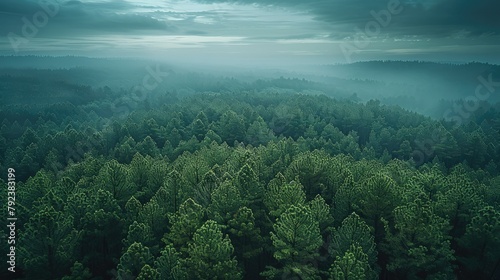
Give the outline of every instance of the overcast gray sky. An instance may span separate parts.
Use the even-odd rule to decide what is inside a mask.
[[[500,0],[321,0],[317,1],[281,0],[181,0],[175,1],[147,0],[91,0],[87,1],[41,0],[0,0],[0,55],[23,55],[27,54],[138,57],[156,58],[181,60],[241,62],[256,61],[270,63],[341,63],[364,60],[394,59],[444,61],[479,61],[500,63]]]

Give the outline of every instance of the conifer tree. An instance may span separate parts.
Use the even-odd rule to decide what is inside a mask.
[[[273,256],[280,264],[280,268],[269,267],[262,275],[272,279],[279,277],[299,277],[305,279],[314,279],[318,277],[319,271],[311,264],[318,256],[318,250],[322,243],[318,221],[315,220],[308,207],[301,205],[296,206],[292,204],[285,212],[281,214],[274,225],[271,234],[271,238],[275,251]]]
[[[378,277],[374,271],[376,263],[377,257],[376,244],[375,246],[374,238],[369,227],[357,214],[354,212],[344,219],[341,226],[333,231],[331,242],[329,248],[330,253],[334,260],[340,260],[340,258],[346,258],[345,254],[354,247],[361,249],[361,250],[366,258],[366,267],[363,267],[365,278],[362,279],[374,279]]]
[[[329,279],[334,280],[356,280],[375,279],[367,277],[367,270],[369,270],[368,259],[367,255],[364,253],[362,248],[356,244],[352,244],[346,252],[342,256],[337,256],[330,270],[330,275]]]
[[[171,226],[169,232],[164,235],[162,241],[167,244],[171,243],[181,254],[186,253],[187,245],[192,238],[197,229],[203,224],[205,214],[203,207],[190,198],[183,203],[181,205],[177,213],[173,214],[169,214],[169,218]]]
[[[459,261],[464,265],[470,275],[482,279],[496,279],[500,274],[500,250],[497,249],[500,248],[500,212],[491,206],[485,206],[476,213],[471,222],[467,226],[465,234],[458,243],[465,249],[464,256],[459,256]]]
[[[225,181],[217,188],[213,191],[212,198],[212,203],[208,207],[208,214],[210,218],[214,220],[223,225],[227,223],[244,203],[239,191],[230,181]]]
[[[181,259],[179,254],[171,244],[167,244],[165,248],[161,252],[161,256],[156,259],[155,263],[155,267],[159,274],[159,279],[164,279],[187,280],[188,276],[184,266],[185,261]]]
[[[22,262],[22,266],[27,270],[27,276],[33,279],[53,279],[61,277],[66,273],[75,261],[77,245],[79,240],[80,234],[73,227],[73,217],[66,215],[50,206],[46,205],[31,217],[25,227],[25,229],[18,240],[23,240],[19,247],[19,258]]]
[[[118,265],[118,275],[120,279],[128,279],[137,277],[140,273],[142,269],[145,265],[152,265],[153,261],[153,257],[148,248],[140,243],[135,242],[130,245],[125,253],[120,257],[120,261]]]
[[[289,183],[279,184],[284,181],[284,177],[283,180],[278,181],[274,180],[269,184],[264,200],[265,205],[269,210],[270,215],[274,217],[278,217],[287,210],[290,206],[294,205],[296,206],[300,205],[304,205],[306,200],[306,196],[303,188],[301,184],[296,181],[292,181]],[[276,176],[280,176],[280,172],[279,174]],[[280,177],[276,178],[279,180]]]
[[[87,280],[91,278],[92,276],[88,268],[86,268],[79,262],[77,260],[71,268],[71,274],[63,277],[62,280]]]
[[[139,274],[136,279],[137,280],[144,280],[159,279],[159,274],[156,269],[153,269],[149,264],[145,264],[141,270]]]
[[[407,205],[398,206],[394,211],[394,232],[393,234],[386,222],[387,242],[383,247],[385,252],[389,254],[389,260],[388,269],[394,272],[398,278],[414,278],[420,275],[428,277],[451,277],[452,269],[451,263],[455,258],[453,254],[454,253],[450,246],[450,237],[448,234],[450,227],[448,222],[435,214],[433,209],[429,202],[425,200],[425,196],[422,195]]]
[[[233,256],[234,249],[228,236],[223,236],[219,225],[214,221],[208,220],[196,231],[193,237],[193,242],[189,244],[187,264],[190,279],[227,279],[229,280],[242,278],[241,272],[237,266],[237,262]]]

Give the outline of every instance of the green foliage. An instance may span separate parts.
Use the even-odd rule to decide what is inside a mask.
[[[348,176],[344,179],[343,183],[339,186],[335,193],[333,201],[334,217],[336,223],[339,223],[345,219],[349,215],[354,211],[354,206],[359,198],[358,195],[359,189],[355,183],[352,174],[349,172]]]
[[[253,203],[261,199],[263,191],[263,188],[261,187],[257,176],[253,169],[248,165],[250,164],[245,164],[238,172],[235,180],[238,187],[242,196],[242,198],[251,203]]]
[[[315,220],[319,222],[320,228],[322,233],[324,232],[333,225],[333,218],[331,214],[331,210],[329,206],[325,201],[322,196],[318,194],[313,200],[309,202],[309,206],[312,214]]]
[[[187,273],[183,265],[184,263],[182,259],[180,258],[179,254],[171,244],[167,244],[165,248],[161,252],[161,256],[157,258],[155,262],[155,266],[159,274],[160,279],[168,279],[183,280],[188,279]]]
[[[129,199],[131,195],[135,192],[135,188],[128,180],[129,176],[129,172],[126,167],[119,163],[115,159],[105,164],[105,165],[99,174],[97,181],[101,188],[106,190],[110,192],[116,200],[121,201],[125,201]]]
[[[202,180],[198,184],[194,191],[194,199],[198,202],[205,207],[211,203],[212,199],[212,193],[217,187],[220,183],[220,180],[212,170],[210,170],[202,176]]]
[[[153,235],[149,226],[143,223],[139,223],[135,220],[129,227],[127,233],[127,237],[123,241],[124,246],[127,248],[133,244],[134,243],[140,243],[146,246],[151,247],[153,244],[154,239]]]
[[[394,211],[394,232],[393,234],[386,222],[387,240],[384,251],[388,253],[390,259],[388,265],[388,269],[395,272],[400,277],[410,279],[417,279],[418,276],[423,275],[427,277],[438,277],[445,276],[450,278],[453,270],[451,263],[455,258],[454,253],[450,246],[450,238],[447,233],[450,228],[449,223],[444,219],[437,216],[429,202],[417,197],[414,201],[406,205],[398,206]]]
[[[121,211],[120,208],[110,192],[103,190],[99,190],[90,196],[89,200],[90,202],[87,211],[82,219],[82,225],[84,229],[80,249],[84,256],[83,264],[88,267],[93,274],[101,274],[115,266],[114,259],[119,257],[122,245],[121,241],[123,237],[122,222],[119,215]]]
[[[288,168],[285,174],[286,178],[293,178],[297,176],[299,181],[304,187],[304,189],[308,198],[312,198],[321,192],[324,185],[330,185],[331,183],[330,163],[329,159],[325,153],[321,153],[317,151],[310,153],[305,153],[298,156],[296,160],[294,160]]]
[[[465,234],[460,240],[460,244],[467,253],[459,257],[460,262],[464,265],[471,274],[478,279],[496,279],[500,274],[499,268],[500,258],[500,233],[500,212],[490,206],[486,206],[479,210],[472,220],[467,226]]]
[[[232,255],[234,251],[234,249],[228,236],[223,236],[219,225],[214,221],[208,220],[196,231],[193,237],[193,242],[189,244],[187,264],[190,279],[242,279],[241,273],[237,266],[237,262]]]
[[[264,145],[271,141],[271,140],[275,139],[274,134],[270,129],[263,119],[259,116],[256,121],[253,122],[249,127],[246,133],[246,139],[247,143],[254,145],[252,146]]]
[[[158,201],[154,198],[147,203],[143,206],[139,213],[139,220],[143,222],[150,228],[153,235],[156,239],[160,238],[163,234],[165,232],[167,219],[167,213],[166,209],[159,205]]]
[[[125,214],[126,224],[132,224],[132,222],[136,221],[139,219],[139,215],[142,209],[142,205],[133,195],[127,202],[125,205]]]
[[[183,177],[174,169],[173,171],[169,173],[165,179],[163,187],[166,189],[169,199],[169,201],[166,201],[166,206],[169,212],[176,212],[183,201],[182,190],[186,188],[186,183]]]
[[[51,206],[45,206],[32,216],[29,220],[24,231],[18,240],[23,240],[19,247],[19,258],[22,262],[22,266],[31,268],[28,272],[28,277],[40,279],[54,279],[63,276],[69,269],[74,262],[76,257],[76,249],[80,236],[79,232],[73,229],[73,217],[64,214],[63,212],[57,211]]]
[[[216,221],[221,224],[225,224],[236,212],[243,204],[243,199],[241,198],[239,190],[229,181],[225,181],[217,188],[213,191],[212,196],[212,202],[208,208],[208,214],[210,218]]]
[[[84,264],[80,264],[77,260],[71,268],[71,274],[63,277],[62,280],[86,280],[91,279],[92,274],[91,274],[89,270],[82,265]]]
[[[140,243],[135,242],[130,245],[125,253],[120,257],[120,261],[118,265],[118,275],[120,279],[128,279],[132,277],[134,278],[138,276],[142,272],[145,265],[152,265],[153,261],[153,257],[150,252],[149,248],[144,246]],[[143,276],[146,276],[146,273],[151,273],[151,271],[144,271]]]
[[[159,275],[159,274],[157,271],[147,264],[145,264],[141,270],[139,274],[136,279],[139,280],[143,280],[158,279]]]
[[[499,143],[498,108],[491,106],[487,118],[480,114],[471,114],[467,124],[457,127],[445,121],[437,121],[374,101],[363,104],[347,100],[333,100],[324,95],[307,95],[313,83],[286,78],[232,86],[233,80],[223,80],[224,90],[184,97],[186,90],[153,91],[147,102],[138,104],[127,118],[111,117],[110,104],[126,93],[104,88],[95,90],[105,98],[82,104],[72,102],[55,105],[0,106],[0,168],[16,168],[16,228],[18,235],[18,268],[27,279],[101,279],[105,278],[172,279],[239,278],[258,279],[259,275],[272,279],[375,279],[379,273],[384,279],[496,279],[500,277],[498,228],[500,197],[498,189]],[[303,94],[280,93],[277,85],[303,85]],[[193,79],[189,87],[195,91],[207,88]],[[414,162],[419,152],[424,155],[417,167]],[[167,84],[174,87],[181,74]],[[12,276],[0,273],[0,279]]]
[[[163,236],[162,241],[167,244],[171,243],[178,250],[182,253],[186,251],[188,243],[192,238],[197,229],[203,224],[204,216],[205,216],[204,209],[192,199],[188,199],[183,203],[182,203],[177,213],[169,215],[170,225],[171,223],[170,231]]]
[[[383,174],[379,173],[363,181],[363,182],[358,193],[359,197],[355,208],[366,221],[368,225],[374,228],[374,234],[376,242],[380,240],[383,234],[383,227],[381,222],[381,218],[388,219],[392,219],[392,212],[399,203],[400,198],[396,184],[391,178]]]
[[[286,275],[289,277],[295,276],[308,279],[317,277],[318,271],[311,266],[311,264],[306,262],[308,260],[313,261],[318,255],[318,248],[323,244],[320,232],[319,223],[314,218],[309,208],[305,206],[297,205],[299,206],[292,205],[282,214],[278,218],[273,227],[273,232],[271,232],[271,239],[275,250],[273,256],[282,265],[282,269],[269,268],[267,273],[262,274],[270,278],[276,277],[276,274]]]
[[[217,128],[217,133],[228,145],[232,145],[236,141],[242,141],[244,138],[246,129],[245,124],[243,118],[233,111],[229,110],[222,115],[218,123]]]
[[[306,196],[304,190],[302,186],[299,182],[295,181],[291,181],[290,183],[283,183],[285,179],[278,172],[277,178],[270,182],[265,198],[264,202],[266,206],[269,210],[270,215],[274,217],[278,217],[287,210],[290,206],[295,205],[304,205],[306,200]]]
[[[371,279],[367,277],[367,273],[369,269],[368,258],[361,247],[356,245],[357,244],[352,244],[349,248],[343,255],[336,257],[336,258],[330,270],[330,279],[335,280],[358,280]]]
[[[366,259],[366,263],[368,267],[371,267],[371,271],[365,267],[364,272],[367,278],[373,279],[373,271],[377,258],[377,253],[374,238],[369,227],[356,213],[352,213],[348,217],[344,219],[341,226],[337,229],[333,231],[331,242],[329,248],[330,253],[335,260],[345,257],[345,254],[353,247],[351,246],[359,247],[363,253]]]
[[[260,234],[260,229],[255,226],[255,219],[252,210],[244,206],[243,206],[235,213],[232,219],[228,221],[228,231],[235,248],[236,255],[241,259],[248,259],[257,256],[262,252],[262,248],[258,244],[262,244],[262,238]]]

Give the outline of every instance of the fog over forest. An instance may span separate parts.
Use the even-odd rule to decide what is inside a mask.
[[[3,266],[0,279],[68,280],[99,279],[329,279],[340,280],[397,279],[500,279],[500,16],[500,2],[496,0],[147,0],[1,0],[0,5],[0,171],[2,218],[6,225],[0,233]]]

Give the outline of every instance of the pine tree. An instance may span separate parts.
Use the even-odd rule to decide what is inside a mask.
[[[181,259],[179,254],[171,244],[167,244],[165,248],[161,252],[161,256],[157,258],[155,262],[155,266],[159,274],[159,279],[164,279],[187,280],[188,276],[184,266],[183,265],[184,261]]]
[[[497,279],[500,275],[500,243],[500,212],[491,206],[485,206],[476,213],[471,222],[467,226],[465,234],[458,243],[465,249],[466,254],[459,257],[459,260],[466,269],[468,274],[478,279]]]
[[[264,145],[275,138],[274,134],[272,131],[262,118],[262,117],[259,116],[256,121],[253,122],[248,129],[246,135],[246,142],[253,145],[254,146]]]
[[[139,274],[136,279],[137,280],[144,280],[159,279],[159,274],[156,269],[153,269],[150,265],[146,264],[145,264],[141,270]]]
[[[91,279],[92,275],[89,270],[89,269],[84,267],[82,263],[81,265],[77,260],[71,268],[71,274],[63,277],[62,280],[86,280]]]
[[[127,248],[134,243],[140,243],[150,248],[154,245],[154,241],[152,232],[149,226],[143,223],[139,223],[135,220],[129,227],[127,233],[127,237],[123,241],[124,247]]]
[[[157,158],[160,154],[160,152],[155,141],[149,136],[149,135],[145,137],[143,141],[138,143],[137,146],[137,151],[143,155],[144,156],[150,155],[153,158]]]
[[[244,204],[239,191],[230,181],[225,181],[217,188],[213,191],[212,198],[212,203],[208,207],[208,214],[210,218],[216,221],[221,224],[227,224],[227,222],[238,210]]]
[[[260,234],[260,229],[255,224],[255,219],[251,209],[243,206],[234,214],[232,219],[228,221],[227,226],[229,234],[236,250],[236,255],[241,259],[249,259],[261,253],[262,251],[261,242],[262,244],[262,238]]]
[[[299,182],[303,185],[307,198],[310,199],[314,198],[317,194],[321,193],[322,188],[326,185],[331,185],[331,173],[329,157],[323,152],[315,151],[313,152],[307,152],[298,156],[290,165],[286,171],[285,177],[290,178],[298,177]]]
[[[259,202],[262,198],[263,189],[259,182],[258,178],[256,174],[249,164],[244,164],[242,168],[238,172],[235,179],[237,185],[239,189],[243,199],[244,199],[250,203],[254,203]]]
[[[452,269],[451,261],[455,259],[453,255],[453,251],[450,246],[450,238],[447,233],[450,228],[449,223],[435,214],[432,207],[429,202],[425,201],[425,196],[422,195],[407,205],[398,206],[394,211],[394,233],[392,233],[386,222],[387,242],[383,248],[389,254],[389,263],[387,267],[391,271],[395,272],[398,278],[413,279],[418,276],[431,277],[451,277]]]
[[[345,178],[343,183],[338,187],[333,198],[334,220],[336,224],[340,224],[344,219],[354,211],[354,206],[359,198],[358,193],[359,190],[357,186],[354,181],[353,175],[349,171],[349,175]]]
[[[120,261],[118,265],[118,273],[119,279],[129,279],[132,277],[137,277],[140,273],[142,269],[145,265],[152,265],[153,261],[153,257],[148,247],[143,246],[141,243],[134,242],[134,243],[130,245],[125,253],[120,257]]]
[[[107,162],[104,167],[99,174],[97,181],[101,188],[109,191],[117,201],[127,201],[130,197],[135,191],[134,187],[128,180],[129,176],[129,172],[127,168],[115,160],[110,160],[112,161]]]
[[[208,206],[212,200],[212,193],[217,187],[220,183],[220,180],[212,170],[210,170],[204,174],[202,179],[197,186],[194,191],[194,199],[204,207]]]
[[[164,235],[162,241],[167,244],[172,243],[175,248],[183,254],[186,252],[188,242],[192,239],[193,235],[196,231],[203,223],[205,213],[203,207],[190,198],[183,203],[181,205],[178,212],[174,214],[170,214],[169,218],[171,226],[170,231]]]
[[[187,260],[188,271],[191,279],[241,279],[242,277],[235,258],[232,256],[234,249],[228,236],[224,237],[218,224],[214,221],[208,220],[196,231],[193,237],[193,242],[189,244],[188,253],[189,257]]]
[[[139,217],[139,214],[142,208],[142,205],[133,195],[127,202],[125,205],[125,217],[126,225],[131,225],[134,221],[138,221]]]
[[[277,176],[278,182],[276,180],[269,182],[268,189],[265,195],[264,202],[266,206],[269,210],[270,215],[274,217],[278,217],[287,210],[290,206],[295,205],[304,205],[306,200],[306,196],[304,190],[302,186],[299,182],[295,181],[288,183],[281,184],[284,180],[284,176],[281,180],[280,176],[280,172]]]
[[[391,178],[383,174],[379,173],[364,181],[358,193],[359,197],[355,208],[370,226],[374,227],[374,233],[375,241],[377,242],[381,240],[383,235],[383,226],[380,219],[383,218],[387,220],[391,218],[393,209],[399,204],[400,199],[396,183]]]
[[[335,280],[357,280],[374,279],[372,278],[367,278],[367,270],[369,270],[368,259],[367,255],[364,253],[362,248],[356,244],[352,244],[346,252],[342,256],[337,256],[330,270],[330,279]]]
[[[345,258],[348,251],[354,247],[359,247],[366,257],[366,267],[363,267],[365,278],[362,279],[376,279],[376,273],[374,272],[377,255],[376,247],[373,236],[369,227],[354,211],[353,213],[343,220],[342,225],[337,229],[333,231],[331,242],[329,248],[330,253],[335,260],[340,260],[340,258]]]
[[[186,183],[182,176],[175,169],[169,173],[165,179],[163,186],[166,190],[170,199],[166,205],[168,212],[176,212],[183,201],[184,194],[183,196],[182,190],[186,188]]]
[[[19,240],[23,241],[19,247],[19,258],[21,261],[21,265],[26,271],[28,277],[32,279],[54,279],[62,277],[70,268],[74,262],[76,257],[76,250],[80,235],[73,227],[73,217],[66,215],[60,211],[56,211],[52,206],[42,206],[40,210],[31,217],[25,227],[25,231],[21,233]]]
[[[245,134],[246,130],[245,125],[243,118],[233,111],[229,110],[222,115],[218,123],[217,128],[217,133],[222,139],[224,141],[229,145],[233,145],[234,141],[243,141]]]
[[[114,259],[119,257],[122,245],[121,241],[123,237],[122,221],[120,217],[121,210],[113,196],[110,192],[103,190],[99,190],[91,195],[89,207],[82,220],[82,224],[84,229],[80,247],[81,253],[85,256],[82,263],[89,268],[92,273],[96,275],[101,275],[115,266]]]
[[[139,220],[144,223],[150,228],[153,235],[155,239],[159,239],[163,235],[166,230],[167,226],[167,212],[165,208],[159,205],[155,198],[153,198],[143,206],[139,214]]]
[[[199,119],[195,119],[191,125],[191,134],[195,136],[196,137],[198,141],[202,141],[204,138],[207,131],[206,132],[206,127],[204,123]]]
[[[279,217],[274,225],[271,234],[271,238],[275,251],[273,255],[276,260],[281,264],[281,268],[277,268],[269,267],[262,275],[272,279],[280,276],[287,277],[299,277],[303,279],[314,279],[318,277],[318,270],[312,266],[312,262],[318,257],[318,250],[323,242],[320,234],[319,223],[315,220],[308,207],[301,205],[296,206],[292,205]]]

